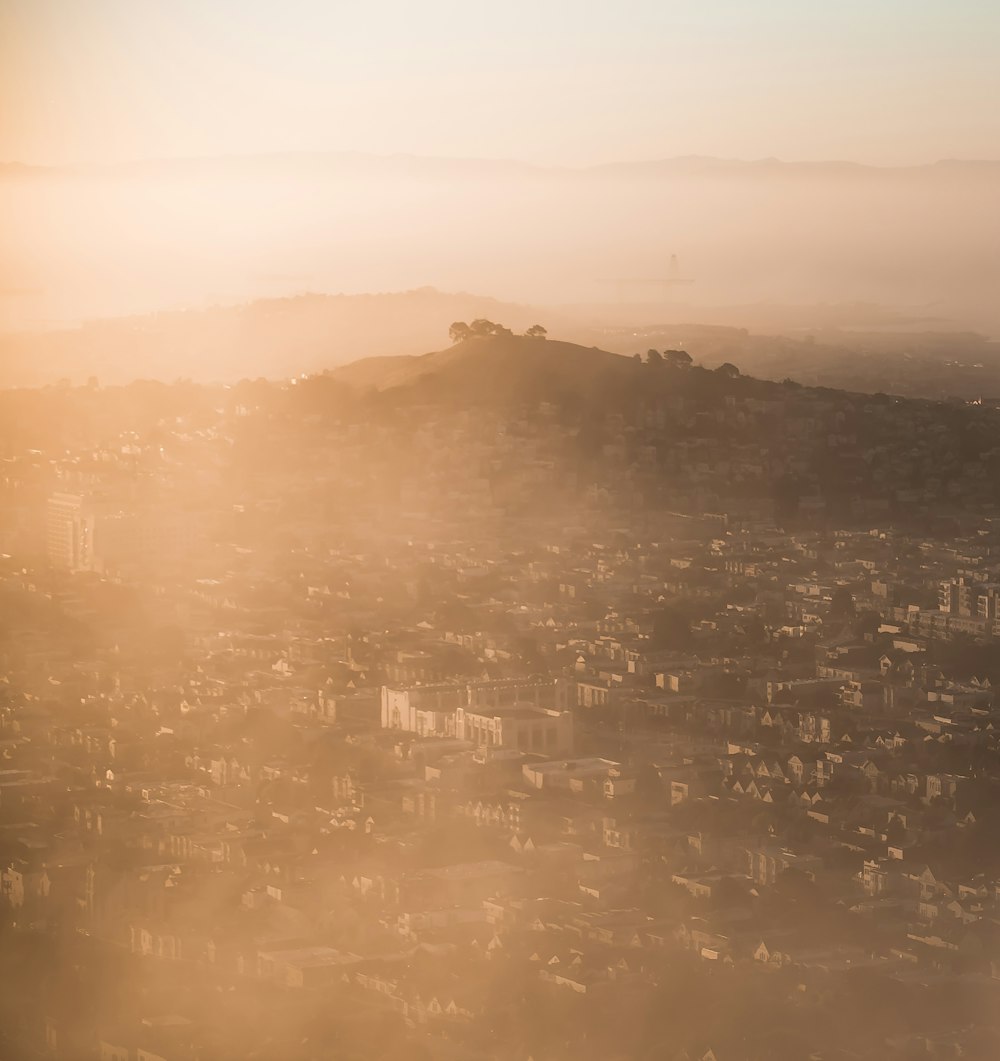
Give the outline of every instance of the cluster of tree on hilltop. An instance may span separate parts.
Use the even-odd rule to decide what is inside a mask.
[[[455,321],[449,328],[449,339],[456,344],[474,338],[501,337],[514,337],[512,330],[503,325],[484,318],[478,318],[469,323],[462,321]],[[665,349],[662,353],[655,349],[648,349],[644,362],[641,354],[635,353],[634,360],[638,363],[644,363],[654,369],[664,368],[687,369],[693,365],[693,357],[684,349]],[[740,378],[740,369],[727,361],[714,370],[718,375],[732,379]],[[542,339],[547,338],[547,330],[541,324],[535,324],[525,330],[524,337]]]
[[[655,368],[666,367],[683,369],[690,368],[693,363],[691,355],[684,350],[676,349],[666,349],[661,353],[657,350],[652,348],[647,351],[645,363]],[[727,362],[718,366],[714,371],[723,376],[734,379],[741,375],[740,371],[734,364]],[[643,363],[642,354],[636,353],[632,358],[639,363]]]
[[[677,368],[689,368],[693,362],[692,356],[683,350],[671,349],[666,350],[661,354],[658,350],[650,348],[647,352],[645,363],[654,367],[659,367],[664,365]],[[635,354],[634,359],[641,361],[641,354]]]
[[[454,322],[449,329],[449,338],[454,343],[459,343],[468,339],[495,336],[513,336],[511,329],[486,319],[480,318],[468,323],[460,321]],[[539,324],[534,324],[525,331],[524,335],[531,338],[545,338],[548,330]]]

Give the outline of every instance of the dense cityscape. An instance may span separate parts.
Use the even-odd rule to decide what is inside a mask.
[[[0,0],[0,1061],[1000,1061],[1000,106],[1000,3],[528,2],[255,0]]]
[[[904,399],[749,379],[732,363],[707,371],[682,349],[621,356],[477,321],[451,329],[452,348],[424,359],[377,359],[286,382],[60,387],[0,392],[0,864],[0,1046],[5,1057],[159,1061],[242,1058],[697,1059],[995,1058],[1000,1052],[1000,710],[993,693],[1000,676],[1000,413],[984,402]]]

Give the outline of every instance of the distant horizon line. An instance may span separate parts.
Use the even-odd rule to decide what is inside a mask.
[[[179,165],[302,159],[376,161],[405,161],[514,167],[527,170],[582,173],[612,169],[698,163],[750,167],[767,165],[802,168],[842,167],[881,171],[920,170],[943,166],[1000,166],[1000,158],[940,157],[921,162],[889,164],[859,161],[845,158],[791,159],[771,155],[749,158],[704,154],[686,154],[626,159],[586,164],[544,163],[506,157],[418,154],[411,152],[379,152],[348,149],[278,149],[216,154],[137,157],[107,161],[37,162],[14,159],[0,160],[0,169],[13,170],[74,172]]]
[[[499,310],[516,310],[542,313],[565,312],[595,306],[622,308],[620,303],[588,300],[580,301],[522,301],[474,291],[444,289],[430,283],[413,287],[358,291],[305,289],[284,293],[263,293],[236,300],[224,298],[208,300],[198,304],[163,305],[128,312],[97,315],[11,328],[0,327],[0,337],[84,331],[94,328],[123,325],[160,318],[240,313],[259,309],[269,304],[305,301],[396,299],[417,296],[491,303]],[[684,307],[696,316],[675,326],[705,326],[706,322],[697,320],[697,314],[740,309],[791,310],[812,308],[874,310],[889,314],[898,323],[948,324],[949,317],[925,316],[937,303],[892,305],[864,299],[845,299],[829,302],[785,301],[771,299],[742,302],[690,303],[676,304],[674,308]],[[657,305],[648,301],[627,304],[638,312],[653,310]]]

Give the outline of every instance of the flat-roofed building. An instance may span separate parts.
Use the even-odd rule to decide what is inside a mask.
[[[522,766],[522,775],[527,783],[536,789],[560,789],[575,792],[585,791],[588,786],[603,793],[604,780],[612,774],[620,771],[622,764],[598,757],[586,757],[572,760],[558,760],[535,763],[527,763]]]
[[[517,702],[511,705],[492,708],[458,708],[455,718],[455,736],[481,747],[496,748],[554,756],[571,755],[573,748],[573,718],[570,712],[537,707],[529,703]]]
[[[457,713],[461,708],[484,716],[513,705],[548,708],[565,706],[566,692],[565,685],[554,679],[530,677],[466,682],[441,682],[381,687],[381,728],[414,733],[420,736],[457,736]]]

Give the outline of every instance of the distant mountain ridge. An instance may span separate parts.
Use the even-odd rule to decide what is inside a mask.
[[[66,164],[29,163],[16,160],[0,162],[0,177],[10,178],[52,175],[71,176],[150,176],[232,170],[238,168],[285,171],[290,168],[325,169],[347,173],[369,169],[410,174],[482,176],[606,176],[669,177],[770,174],[843,176],[848,175],[949,175],[1000,176],[1000,159],[944,159],[905,165],[881,165],[844,160],[786,160],[777,158],[741,159],[695,155],[583,165],[546,165],[511,159],[477,158],[335,151],[327,152],[284,152],[143,159],[104,163]]]
[[[153,311],[162,306],[201,306],[294,296],[306,291],[401,291],[431,284],[440,291],[495,291],[514,304],[582,306],[652,304],[668,312],[684,297],[700,306],[870,304],[891,307],[932,307],[931,314],[968,329],[1000,334],[998,305],[1000,161],[945,160],[920,166],[882,167],[853,163],[728,159],[694,156],[566,168],[500,160],[311,153],[166,160],[72,169],[7,165],[0,172],[6,250],[0,268],[0,329],[22,330]],[[409,353],[434,348],[425,335],[420,346],[361,348],[327,363],[371,353]],[[729,316],[706,323],[750,324]],[[673,286],[680,277],[694,281],[689,288]]]

